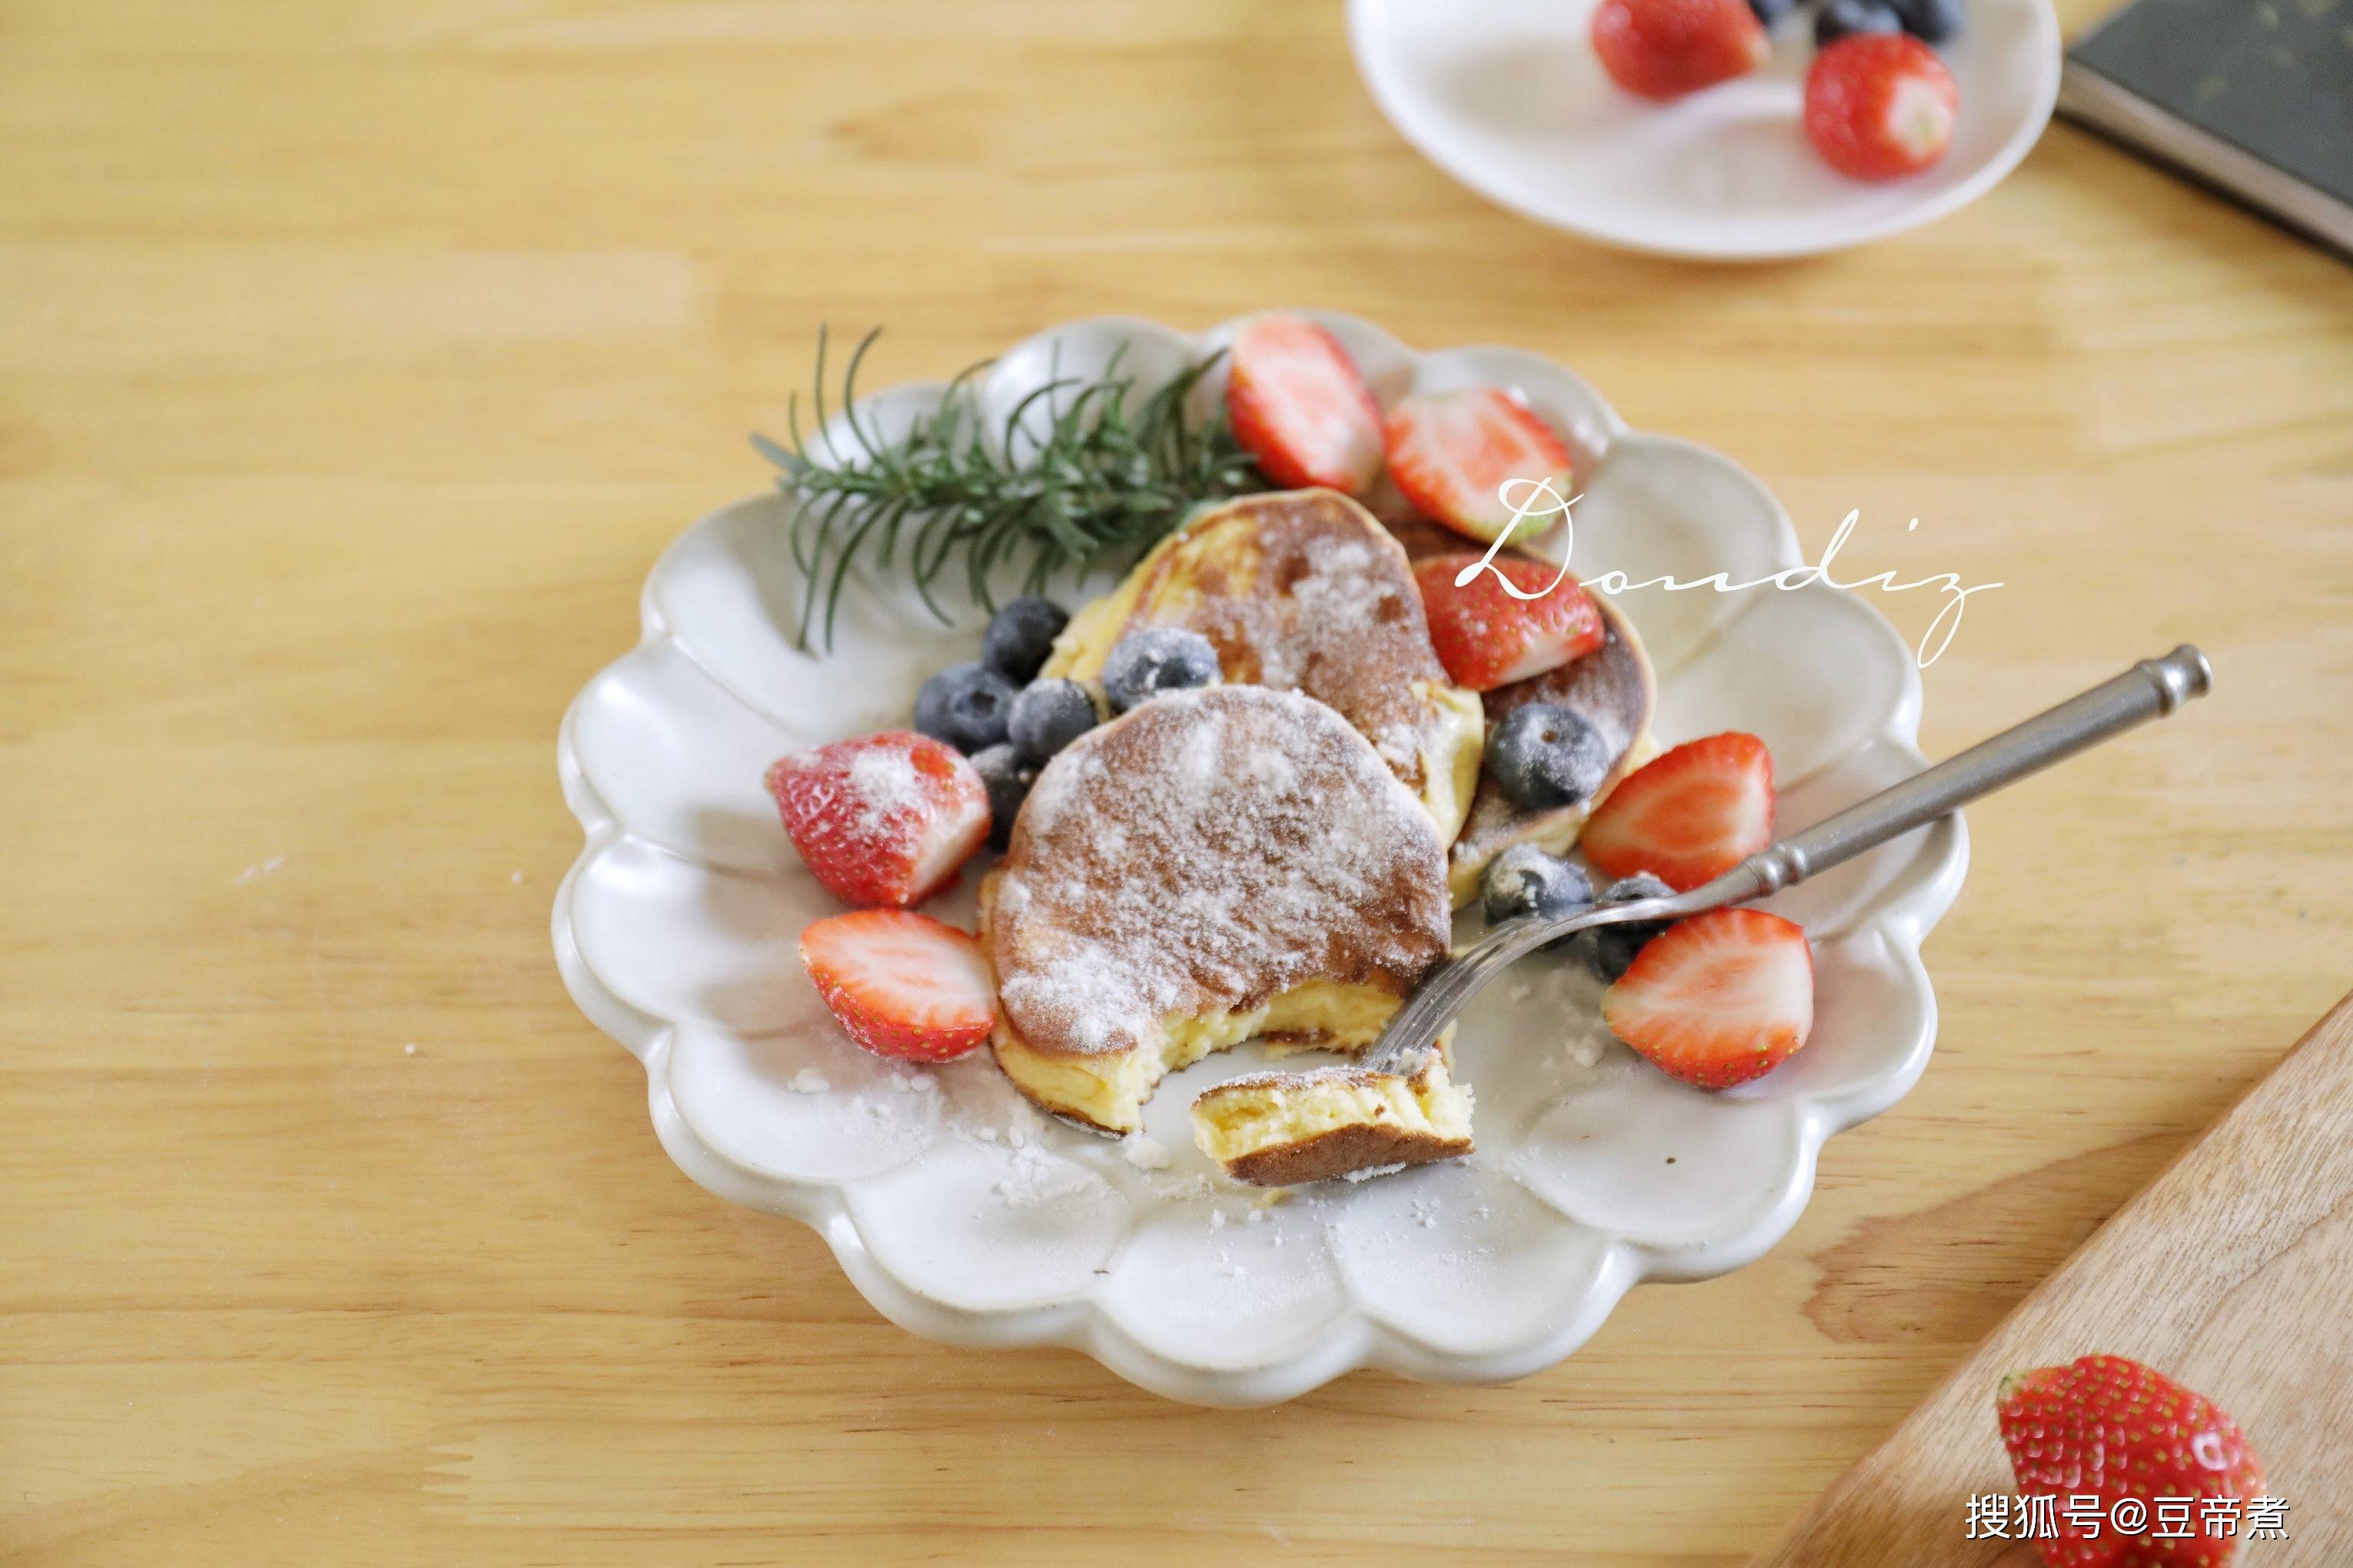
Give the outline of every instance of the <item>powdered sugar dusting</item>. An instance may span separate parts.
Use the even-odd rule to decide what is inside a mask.
[[[1391,605],[1402,592],[1398,584],[1373,574],[1376,559],[1371,544],[1362,540],[1319,537],[1310,541],[1303,552],[1309,570],[1291,585],[1296,613],[1293,623],[1293,655],[1302,667],[1335,638],[1365,637],[1374,629],[1384,606]]]
[[[859,806],[860,826],[871,830],[880,828],[892,814],[922,806],[925,799],[923,782],[912,756],[901,750],[879,748],[859,752],[849,765],[849,781]]]
[[[1298,779],[1297,768],[1281,750],[1271,747],[1256,747],[1250,752],[1245,764],[1252,779],[1277,793],[1295,788]]]
[[[990,941],[1007,1019],[1037,1047],[1091,1053],[1129,1049],[1153,1037],[1163,1016],[1245,1008],[1314,978],[1377,984],[1403,994],[1446,951],[1451,926],[1440,844],[1418,800],[1331,708],[1298,693],[1238,686],[1166,695],[1082,739],[1050,764],[1030,796],[991,900]]]
[[[1172,575],[1146,584],[1130,625],[1181,625],[1203,633],[1217,648],[1226,680],[1306,693],[1328,704],[1374,742],[1398,776],[1417,791],[1425,784],[1423,758],[1448,721],[1429,695],[1448,681],[1430,641],[1422,604],[1403,550],[1361,507],[1335,494],[1310,492],[1249,498],[1198,519],[1166,571]]]
[[[1022,1142],[1013,1148],[1007,1173],[992,1184],[992,1191],[1007,1206],[1018,1209],[1034,1207],[1102,1185],[1101,1178],[1082,1165],[1055,1155],[1035,1142]]]
[[[1198,1173],[1178,1174],[1155,1173],[1147,1178],[1147,1184],[1156,1197],[1173,1204],[1190,1204],[1208,1198],[1217,1190],[1216,1185],[1208,1177]]]

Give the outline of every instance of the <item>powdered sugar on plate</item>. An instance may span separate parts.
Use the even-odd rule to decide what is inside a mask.
[[[992,1190],[1009,1208],[1027,1208],[1101,1185],[1101,1178],[1082,1165],[1054,1155],[1034,1142],[1026,1142],[1012,1148],[1008,1173],[994,1184]]]

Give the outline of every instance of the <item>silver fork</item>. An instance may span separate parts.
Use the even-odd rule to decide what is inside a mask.
[[[1430,973],[1358,1063],[1367,1069],[1393,1072],[1428,1048],[1486,984],[1527,952],[1576,932],[1613,923],[1679,918],[1768,895],[1942,817],[1958,807],[2155,718],[2165,717],[2211,689],[2211,668],[2202,652],[2186,644],[2159,658],[2150,659],[1746,858],[1739,866],[1699,888],[1674,896],[1643,900],[1549,919],[1531,915],[1502,923]]]

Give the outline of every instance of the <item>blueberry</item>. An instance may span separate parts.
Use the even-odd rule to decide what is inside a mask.
[[[983,660],[988,667],[1018,684],[1032,680],[1048,657],[1053,641],[1068,623],[1068,615],[1055,604],[1038,596],[1022,596],[1005,605],[989,621],[983,639]]]
[[[1675,922],[1669,920],[1636,921],[1594,927],[1575,938],[1590,970],[1604,983],[1613,983],[1622,975],[1643,947]],[[1673,889],[1652,873],[1641,872],[1611,883],[1599,900],[1604,907],[1650,898],[1669,896]]]
[[[927,679],[920,690],[914,707],[914,726],[919,731],[970,754],[1006,741],[1008,714],[1017,694],[1013,682],[980,663],[964,663],[944,669]]]
[[[1816,47],[1826,47],[1842,37],[1857,34],[1894,33],[1904,29],[1896,12],[1885,0],[1828,0],[1816,16],[1814,32]]]
[[[1797,8],[1798,0],[1748,0],[1749,6],[1761,24],[1769,29]]]
[[[1008,737],[1027,764],[1039,766],[1103,720],[1096,693],[1082,682],[1060,678],[1036,680],[1015,698],[1008,719]]]
[[[1581,912],[1593,903],[1590,878],[1582,867],[1552,855],[1531,844],[1508,847],[1488,864],[1482,879],[1482,910],[1490,925],[1525,915],[1551,919]]]
[[[1594,726],[1571,709],[1556,704],[1530,703],[1513,710],[1492,731],[1486,746],[1486,768],[1502,791],[1521,806],[1537,810],[1574,805],[1590,798],[1609,772],[1612,760],[1609,747]]]
[[[1147,627],[1126,635],[1113,648],[1103,670],[1103,684],[1113,710],[1123,713],[1161,692],[1205,687],[1217,681],[1220,668],[1214,647],[1199,633],[1178,627]]]
[[[989,843],[999,850],[1007,847],[1017,814],[1038,776],[1038,770],[1023,762],[1011,744],[1002,743],[985,748],[971,759],[986,787],[991,814]]]
[[[1961,33],[1965,19],[1962,0],[1889,0],[1895,11],[1902,27],[1927,44],[1936,45],[1948,41]]]

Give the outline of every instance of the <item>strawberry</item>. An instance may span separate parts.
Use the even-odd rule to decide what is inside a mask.
[[[1688,742],[1656,757],[1621,782],[1595,810],[1579,837],[1578,847],[1596,868],[1614,878],[1651,870],[1677,891],[1687,891],[1724,873],[1771,842],[1775,810],[1770,754],[1762,740],[1752,734],[1732,731]]]
[[[1468,552],[1426,558],[1415,567],[1433,647],[1451,678],[1459,685],[1482,692],[1554,669],[1599,648],[1606,638],[1600,614],[1586,590],[1552,563],[1501,554],[1463,587],[1455,580],[1482,558]],[[1497,573],[1525,594],[1537,596],[1523,600],[1507,592]]]
[[[2213,1404],[2139,1363],[2116,1356],[2092,1354],[2068,1364],[2010,1374],[1997,1394],[1998,1418],[2022,1497],[2056,1497],[2060,1538],[2037,1540],[2043,1561],[2052,1568],[2219,1568],[2231,1561],[2240,1542],[2235,1532],[2217,1538],[2207,1533],[2206,1499],[2232,1499],[2242,1505],[2264,1492],[2260,1462],[2237,1425]],[[2157,1535],[2158,1500],[2190,1500],[2190,1539]],[[2126,1498],[2141,1503],[2144,1530],[2126,1534],[2113,1524],[2113,1508]],[[2069,1518],[2074,1499],[2098,1498],[2098,1532]]]
[[[788,755],[773,764],[765,777],[789,836],[817,880],[836,897],[854,905],[902,907],[918,901],[950,882],[987,835],[991,820],[987,789],[974,764],[949,745],[911,731],[892,731],[828,744]]]
[[[994,1027],[996,1003],[992,975],[976,938],[928,916],[905,910],[870,910],[823,919],[804,929],[799,943],[801,958],[818,993],[855,1042],[878,1056],[931,1062],[952,1060],[979,1047]]]
[[[1602,0],[1591,17],[1590,37],[1593,48],[1610,77],[1624,89],[1654,100],[1672,99],[1744,74],[1763,63],[1769,53],[1768,37],[1746,0]]]
[[[1959,106],[1957,84],[1932,49],[1908,33],[1850,34],[1821,49],[1807,74],[1802,120],[1807,135],[1821,156],[1838,172],[1865,182],[1894,179],[1925,170],[1941,159],[1950,143]]]
[[[1271,312],[1250,317],[1232,338],[1226,400],[1233,436],[1273,483],[1289,488],[1324,486],[1353,496],[1366,489],[1377,477],[1382,459],[1380,410],[1346,351],[1327,329],[1302,316]]]
[[[1556,502],[1571,500],[1572,458],[1561,438],[1530,409],[1498,388],[1466,388],[1408,396],[1390,411],[1384,436],[1391,477],[1409,501],[1428,517],[1482,542],[1492,542],[1514,524],[1515,501],[1533,511],[1522,532],[1540,532],[1558,508],[1525,485],[1514,486],[1512,502],[1503,499],[1501,489],[1507,480],[1550,480]]]
[[[1648,943],[1602,996],[1602,1016],[1611,1032],[1669,1075],[1703,1089],[1722,1089],[1755,1079],[1794,1055],[1806,1042],[1813,1020],[1813,970],[1810,951],[1801,928],[1784,918],[1749,908],[1718,908],[1676,923]]]

